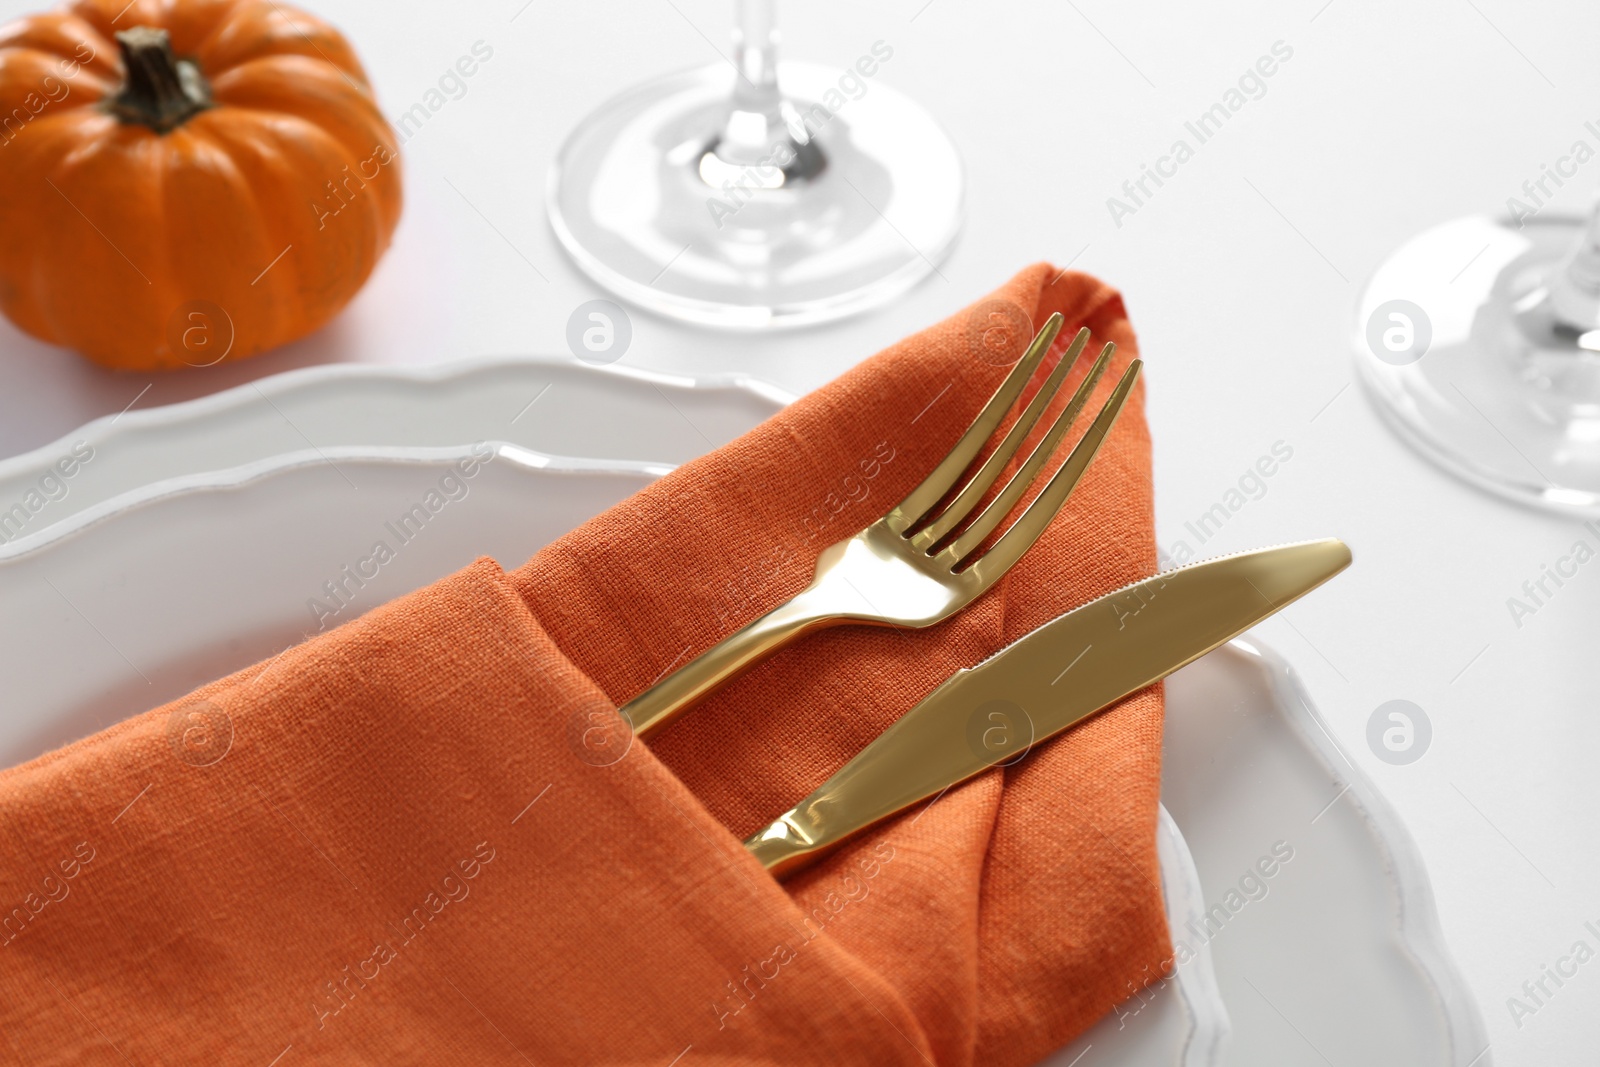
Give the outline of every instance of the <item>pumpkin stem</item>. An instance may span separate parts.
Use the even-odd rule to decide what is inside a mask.
[[[213,106],[209,87],[195,62],[174,56],[167,30],[141,26],[116,33],[126,73],[126,81],[118,93],[108,101],[108,109],[123,122],[142,124],[164,134],[184,123],[195,114]]]

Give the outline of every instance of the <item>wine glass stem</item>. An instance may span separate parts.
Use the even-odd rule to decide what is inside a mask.
[[[712,187],[721,187],[728,181],[749,188],[775,188],[813,179],[826,168],[826,158],[807,133],[794,133],[786,119],[786,106],[777,79],[777,37],[774,0],[735,0],[734,61],[737,71],[734,89],[721,125],[696,164],[700,178]]]
[[[780,101],[776,72],[777,35],[774,0],[735,0],[736,20],[734,35],[734,59],[739,75],[735,89],[735,106],[740,110],[776,115]]]

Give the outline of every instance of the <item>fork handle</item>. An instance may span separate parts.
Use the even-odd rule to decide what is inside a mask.
[[[631,724],[634,733],[642,738],[773,652],[810,631],[836,623],[835,614],[822,608],[813,586],[737,631],[666,676],[618,709]]]

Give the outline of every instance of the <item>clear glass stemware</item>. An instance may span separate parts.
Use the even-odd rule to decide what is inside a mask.
[[[1359,300],[1356,330],[1357,365],[1380,410],[1410,443],[1451,472],[1502,496],[1556,510],[1600,515],[1600,207],[1587,218],[1543,213],[1532,205],[1510,217],[1472,217],[1450,221],[1410,239],[1379,266]]]
[[[634,303],[664,314],[706,325],[754,330],[832,320],[894,298],[929,273],[952,246],[962,221],[963,168],[951,140],[923,109],[882,82],[884,67],[892,67],[894,47],[880,39],[842,69],[777,61],[773,0],[738,0],[732,62],[671,75],[633,87],[590,114],[568,138],[552,167],[546,192],[553,231],[581,269],[604,287]]]

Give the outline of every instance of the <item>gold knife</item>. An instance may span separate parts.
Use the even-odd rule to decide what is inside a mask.
[[[973,668],[959,669],[810,795],[744,843],[766,868],[779,874],[792,870],[857,832],[1000,763],[1021,758],[1029,748],[1168,675],[1228,641],[1333,577],[1351,563],[1350,549],[1335,538],[1246,552],[1182,567],[1112,592],[1055,618]]]

